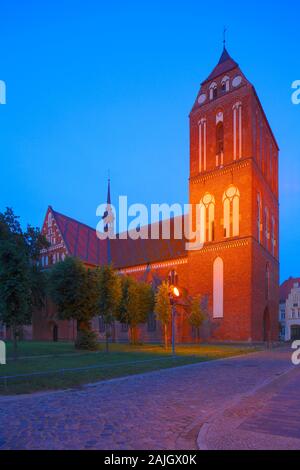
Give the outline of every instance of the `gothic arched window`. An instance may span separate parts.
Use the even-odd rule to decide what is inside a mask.
[[[215,216],[215,201],[214,197],[210,194],[206,193],[200,202],[200,242],[203,243],[209,241],[214,241],[215,235],[215,220],[214,222]]]
[[[224,127],[223,122],[219,122],[216,127],[216,155],[221,155],[224,151]]]
[[[229,90],[230,84],[230,80],[228,76],[227,76],[223,77],[223,78],[221,82],[222,92],[228,92]]]
[[[224,128],[223,121],[224,117],[223,112],[222,110],[219,110],[216,115],[216,167],[223,166],[224,154]]]
[[[223,202],[224,224],[224,238],[239,236],[239,222],[240,216],[239,212],[240,200],[240,193],[237,187],[233,185],[228,187],[223,196]]]
[[[178,275],[176,271],[176,269],[175,271],[174,269],[170,271],[168,275],[168,281],[169,285],[172,285],[177,286],[178,284]]]
[[[233,156],[234,160],[236,160],[242,158],[242,104],[241,102],[237,102],[233,107]]]
[[[224,266],[222,258],[219,257],[215,259],[213,266],[213,318],[223,318],[224,294]]]
[[[217,84],[214,82],[210,85],[209,90],[209,94],[210,100],[216,99],[217,97]]]

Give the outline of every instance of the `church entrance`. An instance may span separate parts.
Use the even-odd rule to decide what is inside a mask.
[[[270,340],[270,316],[268,307],[265,308],[263,319],[263,341],[265,342],[269,342]]]

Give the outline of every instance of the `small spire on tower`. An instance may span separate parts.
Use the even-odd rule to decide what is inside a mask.
[[[223,33],[223,46],[225,50],[226,47],[226,34],[227,30],[226,26],[224,26]]]
[[[111,253],[111,243],[110,238],[113,236],[114,232],[114,216],[113,211],[111,205],[110,182],[110,177],[108,177],[107,201],[107,206],[102,218],[104,223],[104,232],[108,234],[107,241],[107,264],[111,264],[112,260]]]
[[[111,203],[110,187],[110,175],[108,171],[108,185],[107,200],[107,204],[110,205]]]

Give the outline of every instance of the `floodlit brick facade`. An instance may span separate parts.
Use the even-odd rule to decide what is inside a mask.
[[[49,206],[42,230],[51,242],[51,247],[42,254],[42,264],[47,267],[69,255],[80,257],[87,266],[103,265],[111,260],[121,275],[130,275],[150,283],[156,288],[174,269],[177,273],[179,286],[192,296],[200,294],[208,300],[209,321],[204,336],[208,339],[226,341],[276,341],[278,337],[278,305],[279,301],[278,278],[278,232],[279,220],[278,197],[278,147],[254,88],[224,48],[220,61],[209,76],[202,84],[190,114],[190,159],[189,202],[200,210],[191,214],[193,230],[199,234],[201,245],[194,249],[187,249],[186,240],[122,240],[100,241],[96,236],[95,230],[55,211]],[[33,326],[34,339],[74,339],[74,322],[60,322],[56,320],[55,306],[49,304],[42,312],[35,312]],[[194,334],[188,322],[185,307],[179,305],[176,328],[176,338],[178,342],[194,341]],[[140,341],[161,341],[162,329],[152,314],[147,325],[141,325],[139,332]],[[128,332],[125,325],[116,324],[113,333],[113,339],[117,341],[128,341]],[[100,337],[104,334],[100,316],[95,318],[93,324]]]

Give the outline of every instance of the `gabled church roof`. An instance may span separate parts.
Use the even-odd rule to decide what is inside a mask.
[[[224,74],[237,67],[238,67],[238,64],[232,59],[227,50],[225,46],[224,47],[224,48],[218,63],[206,80],[202,83],[202,85],[208,81],[214,80],[216,78],[220,75]]]
[[[95,229],[74,219],[55,211],[51,208],[52,212],[70,256],[78,257],[85,263],[93,265],[102,265],[107,263],[107,240],[101,240],[97,237]]]
[[[185,245],[186,241],[184,238],[180,239],[151,239],[151,225],[141,228],[149,233],[149,239],[140,239],[134,240],[130,238],[125,239],[121,239],[119,234],[116,239],[110,239],[110,251],[108,239],[101,240],[97,236],[96,229],[60,213],[49,207],[48,211],[50,210],[58,227],[69,256],[77,257],[87,264],[97,266],[105,265],[109,263],[109,252],[111,255],[111,260],[115,268],[119,269],[173,259],[186,256]],[[171,233],[173,233],[174,219],[170,219]],[[161,230],[161,221],[159,224]]]

